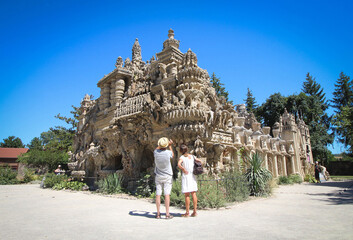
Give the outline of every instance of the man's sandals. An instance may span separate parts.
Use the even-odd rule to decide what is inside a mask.
[[[189,217],[189,212],[185,212],[187,213],[180,215],[183,217]]]
[[[187,213],[180,215],[183,217],[187,217],[192,216],[190,217],[195,217],[198,215],[196,214],[198,213],[194,212],[190,215],[189,216],[189,212],[185,212]]]

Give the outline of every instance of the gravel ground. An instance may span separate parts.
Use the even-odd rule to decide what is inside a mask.
[[[345,182],[328,182],[320,184],[310,184],[304,183],[276,188],[272,197],[256,199],[242,203],[235,204],[228,209],[216,210],[200,210],[197,217],[183,218],[179,216],[185,211],[178,208],[171,208],[171,212],[174,216],[172,220],[160,219],[155,219],[155,205],[147,200],[131,198],[127,199],[80,192],[58,191],[46,189],[40,189],[38,185],[24,185],[0,186],[0,240],[16,239],[20,240],[55,239],[85,240],[94,239],[205,239],[331,239],[339,240],[353,239],[353,180]]]

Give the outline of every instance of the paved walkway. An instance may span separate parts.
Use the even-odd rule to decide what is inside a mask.
[[[331,239],[339,240],[344,239],[353,239],[353,181],[347,182],[330,182],[319,184],[304,184],[280,187],[275,189],[272,197],[252,200],[247,202],[234,205],[229,209],[199,211],[199,215],[195,218],[181,218],[182,209],[172,207],[171,211],[175,216],[173,220],[154,219],[155,205],[145,200],[135,200],[121,199],[80,192],[57,191],[46,189],[40,189],[38,185],[28,185],[0,186],[0,239],[5,240],[69,239],[78,240],[102,239],[106,240],[113,239],[219,239]]]

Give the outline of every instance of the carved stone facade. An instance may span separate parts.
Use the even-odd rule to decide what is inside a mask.
[[[296,120],[292,114],[285,112],[279,121],[272,128],[273,138],[270,134],[270,127],[261,127],[252,114],[247,113],[244,104],[234,106],[217,97],[215,89],[211,87],[208,72],[197,65],[197,55],[190,50],[183,54],[179,49],[179,41],[175,39],[173,30],[169,30],[168,38],[163,44],[163,50],[149,61],[142,61],[141,48],[137,38],[132,48],[132,60],[118,57],[115,70],[102,78],[97,84],[101,91],[101,96],[96,100],[91,100],[87,94],[81,103],[81,114],[69,167],[72,171],[72,175],[90,178],[102,177],[109,173],[120,171],[127,177],[138,177],[141,172],[153,172],[154,166],[153,152],[160,137],[172,138],[176,144],[187,144],[192,153],[203,160],[208,172],[216,175],[234,168],[241,168],[241,153],[253,154],[257,150],[265,160],[264,164],[275,176],[299,173],[302,177],[312,160],[309,129],[301,119]],[[172,163],[175,173],[177,172],[176,165],[180,154],[175,147],[175,158]]]

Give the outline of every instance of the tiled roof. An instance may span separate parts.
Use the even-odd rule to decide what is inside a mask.
[[[28,151],[28,148],[0,148],[0,158],[18,158],[19,155]]]

